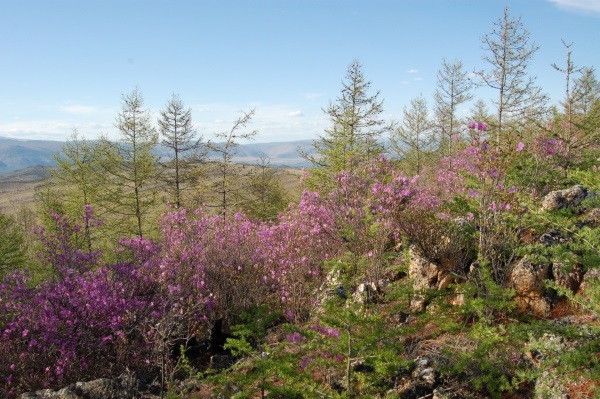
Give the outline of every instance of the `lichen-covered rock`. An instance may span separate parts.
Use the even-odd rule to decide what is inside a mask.
[[[509,275],[509,284],[515,290],[516,296],[515,300],[521,311],[533,314],[537,316],[543,317],[547,316],[550,311],[550,305],[547,300],[543,295],[545,286],[543,281],[549,277],[550,266],[546,264],[538,265],[528,261],[527,259],[522,259],[514,265]]]
[[[438,290],[446,288],[452,281],[451,273],[446,269],[441,267],[419,255],[413,248],[409,252],[410,258],[408,274],[413,283],[413,288],[416,293],[411,299],[410,306],[411,311],[416,312],[423,311],[427,305],[426,296],[420,292],[424,292],[430,290]]]
[[[138,381],[133,377],[129,375],[124,375],[116,379],[110,379],[102,378],[87,382],[78,382],[68,386],[59,390],[44,389],[35,392],[25,393],[20,396],[20,399],[133,399],[141,397],[138,387]]]
[[[578,293],[579,295],[588,296],[593,294],[593,288],[600,286],[600,269],[589,269],[585,274],[582,279],[582,281],[579,287]]]
[[[535,382],[534,395],[534,399],[556,398],[557,399],[568,399],[569,397],[567,392],[560,380],[560,373],[556,373],[556,367],[559,363],[559,355],[566,351],[570,351],[575,347],[574,343],[566,341],[563,337],[554,334],[546,333],[541,338],[531,338],[526,346],[527,354],[536,368],[540,369],[541,372]]]
[[[567,189],[549,192],[544,198],[542,202],[541,209],[545,211],[553,211],[578,205],[589,196],[589,190],[581,185],[576,185]]]
[[[435,389],[439,384],[439,380],[440,374],[433,366],[431,361],[426,357],[420,357],[414,360],[414,368],[411,374],[401,380],[397,387],[396,392],[402,398],[412,398],[431,397]]]
[[[552,268],[552,274],[557,285],[567,289],[574,293],[577,292],[584,278],[585,272],[582,266],[578,264],[574,266],[569,270],[565,270],[563,266],[559,263],[553,263]]]
[[[377,299],[379,295],[379,287],[373,282],[369,282],[367,283],[363,283],[359,284],[353,294],[353,298],[354,302],[361,304],[368,304],[377,302]]]
[[[591,228],[599,228],[600,226],[600,208],[594,208],[587,213],[585,218],[584,220],[584,224]]]

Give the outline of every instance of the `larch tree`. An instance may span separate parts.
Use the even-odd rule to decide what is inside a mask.
[[[260,160],[254,168],[254,171],[249,178],[248,187],[249,200],[243,206],[244,211],[249,217],[260,220],[275,220],[280,212],[284,210],[289,204],[287,192],[280,181],[278,177],[277,169],[273,168],[269,160],[266,156],[262,156]]]
[[[24,240],[22,232],[14,217],[6,214],[0,211],[0,282],[2,278],[10,273],[23,267],[25,263],[25,253]]]
[[[325,134],[313,142],[313,153],[302,152],[301,155],[312,164],[311,176],[307,181],[308,185],[317,188],[328,188],[331,184],[331,177],[342,170],[355,171],[370,160],[383,154],[384,150],[381,140],[383,134],[391,130],[391,125],[386,123],[382,117],[383,109],[383,101],[379,100],[380,91],[370,94],[371,82],[365,79],[362,65],[358,60],[354,60],[348,68],[345,78],[342,82],[341,95],[324,110],[331,122],[331,126],[325,130]]]
[[[217,168],[216,173],[218,177],[213,184],[210,192],[217,195],[217,202],[214,206],[219,208],[219,213],[225,218],[226,214],[233,209],[240,209],[245,201],[245,183],[251,171],[243,166],[234,164],[233,159],[237,153],[240,140],[253,140],[258,133],[258,130],[248,131],[244,130],[250,122],[255,112],[254,108],[247,112],[243,112],[242,116],[235,120],[232,127],[229,131],[221,132],[215,134],[217,142],[209,142],[205,145],[209,151],[218,154],[218,159],[210,163]]]
[[[528,75],[528,69],[531,61],[538,48],[535,44],[530,42],[530,33],[524,28],[520,18],[512,18],[509,14],[508,7],[505,7],[503,16],[495,22],[493,31],[482,38],[484,52],[483,59],[489,66],[488,70],[475,72],[481,80],[482,84],[496,91],[498,96],[492,101],[496,109],[496,117],[491,126],[493,133],[498,144],[503,140],[511,142],[515,135],[521,135],[525,126],[535,120],[542,120],[546,110],[547,97],[542,93],[541,88],[537,86],[535,77]]]
[[[566,62],[564,66],[552,65],[555,70],[563,74],[565,78],[565,97],[561,103],[562,111],[554,110],[554,120],[551,126],[552,135],[560,141],[559,162],[566,178],[569,170],[583,160],[584,153],[591,147],[598,142],[598,132],[590,123],[589,113],[592,109],[594,102],[600,98],[600,88],[591,68],[577,68],[572,60],[572,43],[568,44],[563,41],[563,45],[566,49]],[[574,77],[580,73],[579,79]]]
[[[472,121],[483,122],[488,126],[493,119],[495,117],[491,114],[485,101],[481,99],[477,99],[472,105],[469,110],[469,119]]]
[[[55,191],[62,204],[62,211],[67,218],[75,223],[84,220],[84,242],[88,251],[92,251],[92,239],[89,218],[85,218],[86,206],[92,206],[97,217],[102,218],[101,209],[99,205],[99,195],[103,185],[100,184],[103,180],[97,156],[97,144],[80,137],[76,129],[62,148],[60,153],[55,156],[56,167],[51,172],[56,182]],[[44,212],[49,212],[46,208]]]
[[[433,128],[434,124],[430,118],[427,105],[425,98],[422,95],[412,100],[409,107],[404,107],[402,120],[395,130],[392,131],[390,143],[391,149],[398,159],[406,163],[408,172],[412,174],[420,174],[425,164],[427,157],[432,149],[432,144],[434,140]]]
[[[582,67],[580,70],[580,76],[574,79],[573,88],[571,93],[573,112],[582,116],[587,116],[591,111],[595,103],[597,103],[600,99],[600,83],[596,76],[595,69],[592,67]]]
[[[158,122],[159,132],[162,138],[161,144],[169,150],[169,161],[164,164],[170,170],[162,176],[167,186],[173,205],[178,208],[182,206],[184,191],[193,187],[199,176],[199,168],[204,158],[202,138],[197,137],[192,121],[191,108],[186,109],[180,98],[174,94],[172,98],[161,112]]]
[[[442,156],[447,156],[452,154],[453,150],[453,143],[459,139],[464,131],[465,121],[458,116],[458,110],[460,106],[472,100],[473,96],[471,92],[473,87],[473,83],[469,80],[467,71],[464,68],[462,61],[456,60],[451,63],[443,59],[442,68],[437,72],[436,87],[434,94],[434,112],[439,145],[439,150]]]
[[[159,175],[158,166],[158,158],[153,152],[157,144],[158,136],[151,123],[149,112],[144,106],[144,102],[141,92],[137,88],[130,93],[122,96],[122,107],[117,117],[115,125],[121,134],[121,139],[117,142],[113,142],[105,137],[101,137],[101,165],[108,181],[106,194],[103,201],[108,210],[118,217],[125,219],[133,218],[134,226],[131,232],[142,238],[144,234],[146,223],[146,218],[155,203],[156,194],[153,188]]]

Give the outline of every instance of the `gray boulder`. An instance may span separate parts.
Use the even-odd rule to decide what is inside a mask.
[[[584,200],[592,195],[587,189],[581,185],[576,185],[572,187],[564,190],[553,191],[547,194],[542,201],[541,209],[544,211],[554,211],[579,205]]]
[[[138,388],[138,381],[133,377],[129,375],[124,375],[116,379],[110,379],[102,378],[87,382],[78,382],[61,389],[57,390],[46,389],[22,394],[19,399],[132,399],[141,397]]]

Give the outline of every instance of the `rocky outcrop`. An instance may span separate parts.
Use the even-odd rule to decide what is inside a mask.
[[[593,287],[600,285],[600,269],[591,269],[586,272],[583,278],[578,290],[578,294],[586,297],[592,294]]]
[[[413,398],[432,397],[436,393],[438,398],[442,398],[443,389],[437,389],[440,382],[440,373],[434,368],[432,363],[428,357],[423,356],[414,360],[414,367],[411,373],[402,377],[398,383],[395,392],[402,398]]]
[[[584,269],[581,265],[577,264],[568,270],[565,269],[562,264],[558,263],[553,263],[552,268],[552,273],[555,283],[559,286],[569,290],[574,293],[578,291],[580,286],[583,281],[585,273]]]
[[[427,301],[425,291],[446,289],[449,286],[453,279],[452,275],[449,270],[441,267],[419,255],[415,249],[410,249],[409,253],[410,259],[408,271],[408,276],[412,281],[413,289],[415,293],[411,299],[410,304],[411,311],[416,312],[423,311],[427,305]]]
[[[520,310],[526,313],[531,313],[540,317],[546,317],[550,311],[550,304],[544,296],[545,285],[543,281],[549,277],[550,266],[547,264],[538,265],[531,262],[524,258],[514,265],[509,275],[509,284],[515,291],[516,295],[515,299]]]
[[[583,224],[591,228],[599,228],[600,226],[600,208],[594,208],[587,213],[585,218],[583,222]]]
[[[116,379],[109,379],[103,378],[87,382],[78,382],[68,386],[59,390],[44,389],[35,392],[25,393],[20,396],[20,399],[128,399],[143,398],[140,393],[138,380],[130,375],[124,375]]]
[[[380,292],[380,288],[376,283],[372,282],[366,282],[358,285],[352,296],[354,302],[358,303],[363,305],[377,302]]]
[[[534,366],[541,371],[535,383],[534,392],[534,399],[552,398],[561,399],[568,399],[569,396],[567,391],[560,381],[560,373],[557,373],[555,369],[559,362],[560,354],[573,349],[574,345],[568,343],[563,337],[548,333],[537,339],[531,338],[526,348],[526,354]]]
[[[576,185],[572,187],[564,190],[553,191],[547,194],[542,201],[541,209],[544,211],[553,211],[565,208],[576,206],[591,195],[587,188],[586,188],[581,185]]]

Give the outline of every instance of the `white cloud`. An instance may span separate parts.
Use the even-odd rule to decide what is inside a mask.
[[[63,111],[71,114],[80,115],[88,115],[94,113],[98,111],[98,108],[93,106],[89,106],[78,104],[74,104],[72,105],[62,106],[60,107]]]
[[[421,77],[416,77],[415,76],[414,81],[421,81],[424,79]]]
[[[405,80],[403,80],[399,83],[402,85],[408,85],[412,82]]]
[[[299,105],[267,104],[254,102],[246,104],[234,104],[212,103],[196,104],[192,105],[194,124],[199,135],[202,135],[204,140],[215,140],[215,133],[222,133],[228,131],[232,126],[235,120],[241,116],[243,111],[255,109],[255,114],[244,129],[246,133],[257,129],[258,133],[253,142],[266,142],[289,141],[304,139],[312,139],[323,132],[329,121],[324,118],[321,110],[300,109]],[[196,114],[196,110],[202,110],[202,114]]]
[[[406,72],[410,74],[415,74],[419,72],[417,69],[412,68],[412,69],[407,70]]]
[[[323,94],[319,93],[303,93],[303,95],[305,99],[310,101],[314,101],[323,96]]]
[[[588,12],[600,13],[600,0],[547,0],[559,7],[559,8],[568,9],[579,11]]]
[[[93,140],[101,135],[100,134],[108,130],[112,129],[112,125],[99,123],[74,123],[70,121],[58,120],[43,120],[33,121],[19,120],[8,123],[0,124],[0,131],[5,136],[23,139],[57,140],[62,141],[68,140],[74,129],[77,129],[81,135]]]

